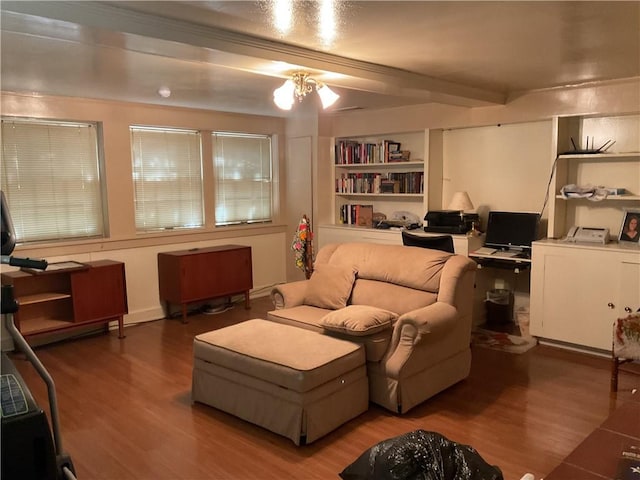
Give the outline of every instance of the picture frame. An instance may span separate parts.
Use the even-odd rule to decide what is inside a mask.
[[[391,153],[399,152],[400,150],[401,143],[392,141],[388,141],[387,146],[387,150],[390,154]]]
[[[625,209],[618,237],[618,242],[627,243],[639,244],[640,234],[640,209]]]

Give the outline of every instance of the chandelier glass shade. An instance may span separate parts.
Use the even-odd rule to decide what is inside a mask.
[[[294,73],[291,78],[286,80],[284,84],[273,91],[274,102],[281,110],[290,110],[297,99],[300,103],[304,97],[315,89],[321,100],[323,110],[334,104],[340,96],[334,92],[325,84],[312,78],[306,73]]]

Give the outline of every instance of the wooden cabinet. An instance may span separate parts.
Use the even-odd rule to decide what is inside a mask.
[[[546,339],[578,346],[610,351],[612,343],[612,328],[614,320],[640,308],[640,250],[632,246],[627,247],[613,243],[606,245],[572,245],[551,239],[533,243],[530,325],[531,334]]]
[[[160,299],[166,303],[168,316],[171,303],[181,305],[183,322],[186,322],[187,310],[187,304],[219,297],[228,296],[241,293],[245,293],[245,305],[248,309],[250,305],[249,296],[250,289],[253,288],[251,248],[247,246],[232,245],[158,253],[158,271]]]
[[[18,300],[20,307],[14,318],[16,326],[25,338],[32,336],[62,331],[90,324],[118,321],[119,338],[123,338],[123,316],[128,312],[124,263],[108,260],[101,260],[85,263],[86,268],[62,270],[55,270],[32,273],[21,271],[2,273],[2,285],[13,285],[13,295]]]
[[[86,322],[95,319],[120,317],[127,312],[127,304],[124,267],[123,263],[106,260],[91,262],[92,268],[75,272],[70,276],[74,317],[74,322]]]

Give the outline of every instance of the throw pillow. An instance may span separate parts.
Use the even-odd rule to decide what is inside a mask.
[[[392,323],[397,319],[398,315],[390,311],[371,306],[361,305],[350,305],[343,308],[339,309],[332,312],[323,317],[320,321],[320,325],[329,330],[356,336],[361,336],[373,334],[391,327]]]
[[[350,266],[324,264],[314,265],[314,271],[309,280],[305,294],[305,304],[321,308],[332,309],[337,309],[345,307],[350,296],[354,281],[357,273],[354,267]]]

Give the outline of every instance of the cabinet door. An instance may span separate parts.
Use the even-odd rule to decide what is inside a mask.
[[[633,312],[640,311],[640,259],[629,259],[621,262],[620,273],[619,277],[620,281],[620,287],[619,289],[620,295],[616,309],[619,317],[621,317]]]
[[[71,273],[71,283],[74,314],[74,321],[79,322],[118,317],[127,313],[126,289],[124,263],[114,262],[91,267],[91,268]]]
[[[543,256],[544,279],[541,288],[542,298],[539,298],[541,331],[536,333],[543,337],[589,347],[607,350],[611,349],[612,335],[612,312],[609,304],[614,302],[618,295],[616,290],[618,285],[619,264],[605,259],[600,255],[591,255],[584,251],[580,255],[568,254],[547,254]]]
[[[181,263],[182,300],[186,302],[203,300],[215,297],[238,293],[249,290],[253,287],[252,278],[251,248],[243,248],[183,256]]]

